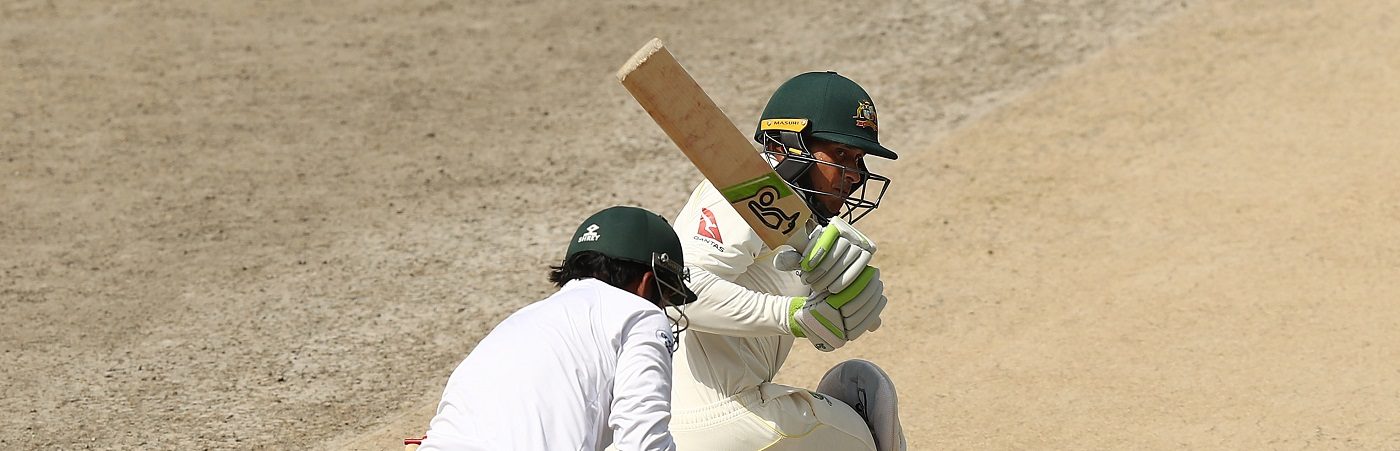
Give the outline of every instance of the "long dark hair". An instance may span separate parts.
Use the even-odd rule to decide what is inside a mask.
[[[566,258],[560,265],[552,266],[548,279],[558,287],[562,287],[569,281],[584,278],[593,278],[618,288],[623,288],[627,285],[634,283],[651,270],[650,266],[639,263],[611,258],[594,251],[583,251]]]

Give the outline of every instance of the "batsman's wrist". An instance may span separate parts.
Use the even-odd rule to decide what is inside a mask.
[[[807,297],[802,297],[793,297],[791,300],[788,311],[789,327],[792,334],[796,337],[805,338],[806,336],[801,327],[799,322],[796,317],[796,313],[804,306],[807,300]]]

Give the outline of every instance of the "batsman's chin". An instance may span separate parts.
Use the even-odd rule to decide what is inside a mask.
[[[828,218],[838,216],[844,204],[840,199],[831,201],[827,198],[835,196],[825,196],[815,206],[813,214],[822,216],[824,218]]]

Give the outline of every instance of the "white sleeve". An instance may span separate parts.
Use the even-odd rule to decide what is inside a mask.
[[[613,386],[613,396],[609,425],[613,429],[614,445],[621,451],[644,450],[675,450],[675,444],[669,430],[671,403],[671,354],[664,342],[671,334],[669,322],[659,309],[639,312],[637,320],[630,322],[621,335],[622,339]]]
[[[698,331],[736,337],[752,337],[782,335],[791,335],[788,311],[792,297],[767,294],[745,288],[698,267],[691,267],[691,289],[697,293],[697,301],[683,308],[690,327]],[[674,309],[668,309],[668,313],[675,317]]]

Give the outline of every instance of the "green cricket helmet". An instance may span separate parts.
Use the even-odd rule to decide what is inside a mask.
[[[852,224],[877,207],[889,184],[888,178],[870,172],[862,159],[855,169],[816,159],[807,145],[814,139],[829,141],[859,148],[867,154],[897,160],[898,154],[879,143],[877,114],[874,104],[865,90],[853,81],[836,72],[806,72],[785,82],[775,91],[764,109],[754,138],[775,163],[775,171],[801,194],[820,221],[840,215]],[[858,181],[847,194],[821,191],[814,188],[807,175],[812,167],[818,164],[839,168],[844,176],[853,171]],[[840,197],[844,205],[843,211],[830,211],[819,199],[832,196]]]
[[[672,305],[683,305],[695,301],[696,295],[687,285],[690,271],[684,266],[682,249],[679,239],[672,228],[664,218],[644,209],[626,206],[615,206],[597,212],[582,222],[574,234],[567,251],[565,260],[583,251],[592,251],[614,259],[648,265],[654,271],[658,291]]]

